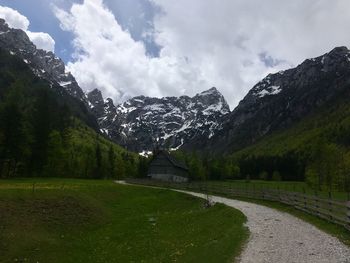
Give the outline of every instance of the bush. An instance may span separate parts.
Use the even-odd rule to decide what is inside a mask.
[[[272,180],[275,181],[281,181],[282,179],[280,173],[278,171],[274,171],[272,176]]]
[[[262,180],[268,180],[268,173],[265,171],[261,172],[259,175],[259,179]]]

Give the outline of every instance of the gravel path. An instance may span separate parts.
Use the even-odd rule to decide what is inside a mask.
[[[336,238],[318,229],[312,225],[289,214],[263,206],[247,202],[241,201],[215,196],[211,196],[212,201],[225,204],[241,211],[247,216],[247,225],[251,233],[250,238],[241,255],[236,261],[239,263],[350,263],[350,248],[343,244]],[[192,195],[198,197],[205,198],[204,194],[186,191],[174,190]],[[119,181],[115,182],[125,184],[125,182]]]
[[[246,263],[300,263],[350,263],[350,248],[346,246],[337,239],[323,232],[312,225],[289,214],[263,206],[247,202],[220,197],[215,196],[211,196],[212,200],[235,208],[243,212],[248,219],[247,224],[251,233],[250,239],[237,262]],[[206,197],[202,194],[184,191],[178,191],[204,198]]]

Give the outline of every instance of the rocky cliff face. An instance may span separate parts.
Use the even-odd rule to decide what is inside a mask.
[[[189,142],[200,135],[206,138],[211,138],[217,131],[221,129],[221,119],[230,112],[229,107],[224,98],[216,88],[212,88],[193,97],[184,96],[178,97],[153,98],[142,96],[135,97],[114,108],[112,99],[103,100],[101,94],[97,89],[88,94],[88,98],[93,110],[98,118],[100,125],[102,131],[120,144],[125,145],[128,149],[140,152],[145,151],[151,151],[157,143],[170,148],[176,149]]]
[[[65,89],[72,96],[82,101],[86,102],[86,96],[75,80],[71,73],[67,72],[63,61],[54,55],[54,53],[39,49],[32,43],[24,31],[17,29],[10,28],[3,19],[0,18],[0,47],[8,51],[13,55],[19,56],[26,63],[27,63],[32,70],[34,74],[48,81],[52,84],[59,85]]]
[[[289,127],[301,119],[315,111],[319,108],[324,106],[333,99],[340,96],[350,88],[350,51],[345,47],[338,47],[328,53],[316,58],[306,60],[301,64],[295,68],[269,75],[254,86],[234,110],[228,114],[223,122],[223,127],[205,146],[207,150],[221,152],[231,152],[252,144],[266,135]],[[191,145],[187,145],[187,148],[195,149],[204,148],[200,140],[198,141],[193,141]]]
[[[199,136],[212,137],[216,131],[221,129],[221,117],[229,113],[229,108],[223,96],[214,88],[193,97],[184,96],[180,97],[152,98],[141,96],[133,98],[116,107],[111,99],[104,100],[100,91],[96,89],[86,94],[80,88],[72,74],[66,71],[64,63],[51,52],[38,49],[29,39],[24,31],[10,28],[3,19],[0,19],[0,48],[6,50],[11,54],[20,58],[27,64],[36,76],[46,80],[54,86],[59,86],[69,94],[83,103],[87,111],[93,114],[97,120],[101,132],[116,142],[134,151],[151,151],[156,144],[173,148],[177,148]]]
[[[269,75],[253,87],[235,109],[231,113],[223,96],[214,88],[198,94],[193,97],[184,96],[178,97],[152,98],[140,96],[128,100],[121,105],[115,106],[111,99],[104,100],[100,91],[96,90],[86,94],[81,89],[72,75],[66,71],[64,63],[51,52],[44,51],[36,48],[24,31],[11,28],[0,18],[0,48],[6,50],[11,54],[20,58],[28,65],[35,75],[46,80],[55,87],[60,87],[73,97],[79,100],[81,110],[88,113],[93,113],[99,124],[100,131],[116,142],[134,151],[151,151],[156,143],[176,150],[177,148],[203,150],[213,153],[231,152],[252,144],[269,134],[289,127],[303,118],[350,90],[350,51],[345,47],[339,47],[324,55],[316,58],[306,60],[295,68]]]

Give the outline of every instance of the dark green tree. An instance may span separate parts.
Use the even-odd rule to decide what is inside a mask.
[[[49,136],[51,129],[51,118],[49,102],[49,90],[40,87],[37,91],[32,123],[33,123],[33,137],[34,141],[32,146],[31,167],[31,171],[37,175],[41,175],[43,168],[47,161],[47,152],[48,146]]]
[[[19,161],[23,160],[25,156],[29,154],[28,139],[24,125],[24,119],[22,114],[17,103],[13,101],[10,101],[1,106],[0,111],[0,123],[1,135],[0,139],[1,143],[1,157],[3,166],[5,161],[7,164],[7,172],[6,176],[15,175],[17,167]]]
[[[111,145],[110,145],[108,153],[109,169],[109,173],[110,173],[108,177],[115,178],[115,173],[116,175],[115,170],[116,160],[115,160],[116,158],[113,146]]]
[[[97,143],[95,151],[96,162],[95,177],[98,178],[103,178],[102,165],[102,155],[101,148],[99,143]]]

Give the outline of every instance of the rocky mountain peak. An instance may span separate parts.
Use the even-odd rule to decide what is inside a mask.
[[[306,60],[296,67],[283,71],[268,75],[253,87],[234,110],[229,114],[225,118],[222,130],[214,136],[208,147],[211,149],[220,145],[220,147],[232,150],[236,150],[255,142],[260,138],[275,131],[287,128],[324,105],[341,94],[346,91],[350,84],[350,52],[348,48],[344,47],[337,47],[324,55]],[[202,147],[201,142],[197,143]]]
[[[341,55],[339,56],[348,55],[350,52],[350,50],[345,46],[339,46],[341,47],[336,47],[331,51],[327,54],[332,55]]]
[[[50,51],[46,51],[41,49],[37,49],[35,45],[30,40],[26,33],[19,29],[10,28],[4,19],[0,19],[0,48],[7,50],[10,54],[18,56],[26,63],[27,63],[35,75],[46,80],[52,84],[60,86],[66,90],[72,96],[84,102],[86,102],[85,94],[79,86],[72,74],[66,71],[64,62]]]
[[[198,94],[196,95],[201,96],[206,96],[215,95],[213,96],[217,95],[221,96],[221,94],[217,89],[216,87],[213,87],[209,89]]]
[[[103,98],[102,93],[100,90],[96,89],[93,90],[87,93],[87,97],[90,103],[92,103],[94,105],[103,104],[104,102]]]
[[[119,105],[114,106],[113,101],[108,99],[104,101],[99,91],[95,90],[89,93],[87,96],[92,109],[99,121],[102,132],[106,134],[119,143],[128,147],[128,149],[140,152],[147,151],[152,151],[156,140],[161,144],[167,147],[175,149],[187,143],[193,138],[199,135],[202,135],[208,138],[221,128],[220,121],[223,116],[229,113],[229,107],[226,101],[220,92],[215,87],[191,97],[187,96],[158,98],[142,96],[134,97]]]

